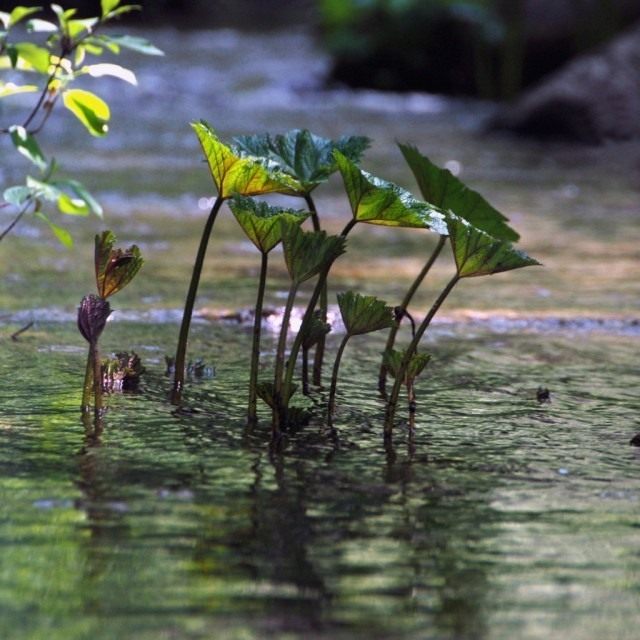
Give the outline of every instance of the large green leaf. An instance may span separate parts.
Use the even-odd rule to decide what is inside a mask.
[[[337,164],[332,151],[337,150],[354,162],[358,162],[370,142],[368,138],[357,136],[344,136],[335,141],[318,136],[305,129],[296,129],[285,133],[273,136],[267,133],[249,136],[240,136],[233,139],[237,149],[244,153],[259,157],[263,157],[273,162],[283,171],[299,181],[302,187],[302,196],[310,193],[316,186],[325,181],[337,170]]]
[[[460,218],[449,216],[447,220],[450,238],[457,270],[459,277],[473,277],[487,275],[534,265],[539,265],[540,263],[523,252],[516,249],[506,241],[497,239],[478,229]]]
[[[133,85],[137,85],[137,80],[134,72],[129,69],[116,64],[108,63],[97,63],[99,64],[86,65],[81,68],[78,73],[82,74],[86,73],[93,77],[97,77],[108,76],[120,79]]]
[[[391,327],[395,323],[393,309],[383,301],[373,296],[363,295],[350,291],[338,294],[337,298],[343,322],[349,336],[359,335]]]
[[[120,4],[120,0],[101,0],[101,14],[103,17],[115,9]]]
[[[63,102],[66,108],[72,112],[92,135],[97,137],[101,137],[106,135],[108,131],[108,122],[110,118],[110,111],[108,105],[101,99],[91,92],[79,89],[70,89],[63,92]]]
[[[51,183],[54,187],[64,191],[66,197],[71,200],[71,206],[77,208],[86,213],[90,212],[101,218],[103,214],[102,206],[86,188],[83,184],[76,180],[70,179],[64,180],[56,180]],[[58,206],[63,213],[71,213],[71,211],[64,211],[61,206],[60,199],[58,199]]]
[[[373,176],[362,170],[339,151],[335,151],[334,156],[343,179],[354,218],[360,222],[389,226],[428,228],[440,234],[447,235],[447,229],[443,212],[434,206],[415,199],[409,192],[394,184]]]
[[[115,53],[119,53],[119,49],[123,48],[131,50],[147,55],[163,56],[164,52],[145,39],[141,37],[126,35],[101,35],[89,40],[92,42],[99,43],[107,47]]]
[[[7,47],[7,53],[16,67],[21,68],[32,69],[40,73],[45,74],[49,73],[50,61],[50,53],[47,49],[30,42],[21,42]]]
[[[259,202],[251,198],[243,196],[234,196],[229,202],[229,206],[246,235],[262,254],[267,254],[282,240],[282,229],[281,220],[293,224],[301,224],[310,214],[308,212],[271,206],[264,202]]]
[[[493,207],[478,193],[469,188],[448,170],[439,168],[412,146],[399,144],[400,149],[415,177],[423,197],[429,202],[444,210],[449,210],[468,221],[477,228],[482,230],[499,239],[514,242],[519,239],[519,234],[507,224],[508,219]]]
[[[30,15],[36,13],[42,9],[41,7],[33,7],[16,6],[12,10],[9,16],[8,27],[11,27],[20,22]]]
[[[329,236],[323,231],[303,232],[297,224],[292,224],[282,221],[282,236],[283,250],[286,266],[292,281],[298,284],[316,275],[325,269],[329,268],[333,261],[346,250],[346,239],[341,236]]]
[[[204,121],[192,124],[204,152],[215,185],[218,191],[219,197],[226,198],[236,194],[248,196],[259,195],[276,192],[295,193],[300,187],[299,183],[289,176],[281,172],[268,170],[258,158],[239,155],[229,146],[221,142],[210,125]]]

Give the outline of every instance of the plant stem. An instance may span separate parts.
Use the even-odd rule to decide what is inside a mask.
[[[333,415],[335,411],[335,401],[339,368],[342,356],[347,343],[350,337],[350,333],[347,333],[342,340],[338,349],[333,367],[329,394],[327,416],[328,425],[333,427]]]
[[[97,341],[91,345],[94,371],[93,377],[94,397],[94,414],[96,421],[99,420],[102,415],[103,409],[102,375],[101,366]]]
[[[268,262],[268,253],[261,253],[261,265],[258,289],[254,315],[253,338],[251,364],[249,384],[248,417],[248,423],[252,425],[256,423],[257,419],[257,390],[258,374],[260,354],[261,330],[263,303],[266,285],[266,281]]]
[[[32,198],[28,198],[21,210],[18,213],[16,217],[9,225],[9,226],[0,233],[0,242],[8,235],[21,219],[25,214],[28,210],[32,203]]]
[[[213,226],[218,213],[225,199],[218,194],[213,205],[204,228],[194,265],[190,284],[186,299],[176,352],[174,381],[171,396],[171,403],[175,405],[180,404],[184,385],[187,344],[191,320],[206,251]]]
[[[397,407],[397,403],[402,383],[406,376],[406,372],[412,357],[415,352],[422,337],[437,312],[444,301],[460,279],[460,276],[456,273],[448,283],[435,301],[419,327],[413,339],[406,350],[395,379],[393,387],[386,404],[384,427],[384,433],[385,439],[390,439],[392,435],[395,413]]]
[[[442,250],[447,239],[445,235],[440,235],[438,243],[427,262],[414,281],[406,293],[398,309],[399,321],[391,326],[385,348],[385,352],[391,350],[394,346],[396,337],[403,317],[411,301],[417,290],[429,272]],[[386,382],[388,370],[383,360],[379,370],[378,387],[379,392],[382,397],[386,397]]]
[[[88,352],[83,388],[83,392],[81,406],[81,410],[83,414],[89,414],[91,407],[91,395],[93,391],[94,366],[93,359],[93,350],[90,344]]]
[[[313,384],[319,387],[322,383],[322,371],[325,351],[326,335],[321,336],[316,345],[313,368]],[[314,200],[310,194],[305,194],[305,201],[310,212],[314,231],[320,231],[321,229],[318,215]],[[321,289],[319,300],[320,320],[326,323],[328,306],[328,296],[326,280]],[[308,375],[306,371],[303,371],[303,387],[308,388]]]
[[[309,301],[303,317],[300,329],[292,345],[285,375],[283,387],[283,391],[286,395],[290,388],[292,382],[298,355],[302,344],[305,329],[311,321],[318,299],[323,287],[326,283],[327,277],[333,263],[333,260],[320,274],[317,282]],[[345,238],[358,221],[353,217],[343,229],[340,235]]]
[[[298,282],[292,281],[283,315],[276,355],[275,371],[274,376],[273,399],[274,403],[273,410],[273,429],[274,435],[279,434],[283,422],[282,418],[288,406],[289,390],[289,385],[284,385],[283,376],[285,368],[285,359],[287,336],[291,313],[299,285]]]

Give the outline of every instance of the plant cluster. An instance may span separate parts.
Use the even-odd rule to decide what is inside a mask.
[[[64,108],[76,118],[93,137],[104,137],[108,132],[110,116],[109,104],[93,92],[73,85],[82,77],[99,78],[109,76],[136,85],[136,76],[131,70],[114,63],[89,61],[107,53],[118,54],[123,48],[149,55],[162,55],[161,51],[142,38],[130,36],[101,33],[103,27],[123,14],[139,9],[138,5],[121,5],[121,0],[101,0],[101,14],[95,17],[78,18],[76,9],[64,10],[58,3],[50,6],[54,20],[42,19],[40,7],[17,6],[10,12],[0,12],[0,69],[4,73],[0,85],[0,98],[4,101],[23,94],[35,94],[33,104],[14,122],[0,127],[0,133],[9,137],[16,152],[27,158],[35,170],[35,175],[25,175],[24,183],[4,188],[2,206],[13,208],[13,219],[0,233],[0,240],[4,239],[27,213],[46,223],[59,241],[66,246],[72,245],[72,237],[68,230],[51,219],[50,207],[62,214],[73,216],[103,215],[101,205],[78,180],[58,177],[59,168],[55,158],[46,156],[38,140],[57,103],[61,102]]]
[[[266,134],[234,138],[230,144],[223,143],[211,126],[202,120],[192,125],[201,145],[217,194],[203,231],[186,300],[175,361],[172,403],[181,404],[185,377],[188,334],[206,250],[217,216],[225,202],[262,257],[255,311],[247,413],[249,425],[256,423],[258,397],[272,409],[272,436],[277,439],[283,431],[309,416],[290,402],[299,387],[305,395],[310,393],[308,360],[310,349],[321,344],[331,327],[327,322],[327,280],[334,261],[346,252],[348,234],[358,223],[426,229],[438,235],[436,247],[399,305],[392,307],[374,297],[350,291],[338,294],[338,304],[346,332],[339,347],[332,372],[326,415],[328,424],[332,426],[336,403],[336,389],[340,363],[347,341],[354,336],[388,328],[390,334],[380,363],[379,390],[386,403],[384,429],[385,438],[392,437],[398,400],[403,386],[407,389],[411,416],[415,410],[414,380],[425,368],[431,356],[419,350],[422,338],[443,302],[460,280],[524,267],[539,263],[512,245],[520,238],[502,214],[447,170],[439,168],[412,146],[398,145],[417,181],[422,200],[397,185],[367,173],[358,165],[369,141],[361,137],[345,137],[333,142],[302,129],[278,135]],[[269,252],[280,243],[290,281],[271,379],[258,379],[262,312]],[[311,192],[336,171],[341,174],[351,214],[339,235],[329,235],[321,228],[320,217]],[[456,271],[417,327],[408,310],[413,296],[448,241],[453,253]],[[315,282],[298,333],[290,337],[290,320],[300,286],[307,281]],[[286,209],[255,198],[276,193],[304,200],[306,210]],[[412,339],[403,350],[394,349],[398,330],[404,317],[412,320]],[[315,384],[320,384],[324,349],[316,349],[314,358]],[[312,220],[312,230],[306,231],[300,227],[307,218]],[[300,381],[296,376],[302,351]],[[388,374],[395,380],[387,391]]]

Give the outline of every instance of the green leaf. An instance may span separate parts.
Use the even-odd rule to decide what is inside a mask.
[[[269,171],[258,158],[237,155],[231,147],[221,142],[211,127],[204,121],[192,124],[200,143],[209,166],[212,177],[220,197],[227,198],[236,194],[248,196],[259,195],[276,192],[287,193],[295,193],[299,188],[299,184],[289,176],[281,172]]]
[[[16,60],[13,66],[18,66],[17,59],[21,60],[26,64],[28,69],[32,69],[40,73],[45,74],[49,73],[50,63],[50,52],[46,49],[30,42],[17,43],[6,49],[9,56]]]
[[[21,185],[10,187],[4,190],[3,194],[3,198],[6,202],[15,206],[20,207],[30,199],[36,197],[36,195],[33,189],[27,186]]]
[[[263,255],[270,252],[282,240],[282,229],[281,220],[293,224],[301,224],[310,214],[308,212],[271,206],[264,202],[259,202],[251,198],[242,196],[235,196],[229,202],[229,206],[238,222],[247,236]]]
[[[0,98],[2,98],[17,94],[24,93],[34,92],[38,90],[38,87],[35,85],[17,85],[11,82],[7,83],[0,82]]]
[[[8,12],[0,11],[0,23],[1,23],[4,30],[9,29],[10,15]],[[6,32],[3,32],[2,36],[6,36]]]
[[[86,209],[98,217],[102,218],[103,214],[103,210],[100,204],[86,188],[83,184],[76,180],[68,179],[64,180],[57,180],[52,183],[54,187],[71,193],[73,197],[73,200],[78,200],[83,202]]]
[[[117,49],[124,48],[138,52],[147,55],[163,56],[165,53],[145,39],[140,37],[125,35],[108,35],[110,36],[100,35],[100,40],[105,46],[110,45],[116,47]]]
[[[67,215],[86,216],[89,214],[89,208],[86,202],[79,198],[75,198],[63,192],[60,195],[57,202],[57,206],[60,212]]]
[[[42,10],[42,7],[30,7],[18,6],[13,8],[10,14],[9,19],[8,27],[11,27],[20,22],[30,15]]]
[[[99,20],[98,18],[89,18],[85,19],[68,20],[66,33],[70,38],[74,39],[84,34],[91,33],[94,27],[98,24]]]
[[[334,151],[334,155],[345,185],[354,218],[360,222],[389,226],[428,228],[438,233],[446,235],[447,229],[443,212],[434,206],[417,200],[409,192],[394,184],[375,177],[361,170],[350,160],[338,151]]]
[[[24,127],[18,125],[14,125],[9,128],[11,139],[18,152],[27,158],[43,172],[47,166],[47,162],[42,152],[35,137],[28,133]]]
[[[497,239],[471,225],[467,222],[454,216],[448,216],[447,223],[456,266],[459,277],[473,277],[487,275],[534,265],[539,265],[540,263],[523,252],[516,249],[506,241]]]
[[[301,346],[305,349],[310,349],[322,339],[326,335],[331,332],[331,325],[322,319],[322,310],[316,310],[310,318],[309,322],[303,324],[300,330],[302,333],[302,339]]]
[[[93,93],[79,89],[71,89],[63,92],[63,102],[66,108],[70,110],[80,121],[84,125],[91,135],[102,137],[108,132],[108,123],[110,116],[110,111],[108,105],[101,99]]]
[[[143,260],[139,248],[135,245],[130,246],[127,250],[113,248],[117,237],[108,230],[95,236],[95,249],[94,258],[97,289],[100,296],[105,299],[118,292],[130,282],[142,266]]]
[[[431,359],[431,354],[426,354],[414,353],[411,358],[407,367],[403,383],[408,386],[422,373]],[[383,363],[391,375],[396,378],[401,367],[407,351],[399,351],[392,349],[387,349],[383,355]]]
[[[37,18],[35,18],[28,21],[26,26],[29,32],[44,33],[52,33],[58,31],[58,26],[55,24],[49,21]]]
[[[121,0],[101,0],[101,14],[103,17],[112,11],[117,8]]]
[[[73,245],[73,240],[71,234],[67,230],[60,226],[55,224],[48,219],[42,212],[38,211],[34,214],[42,220],[45,221],[55,236],[61,244],[67,248],[71,248]]]
[[[444,210],[449,210],[458,216],[465,219],[475,227],[499,239],[516,243],[520,235],[507,224],[508,219],[493,207],[478,193],[469,188],[448,170],[439,168],[412,146],[399,144],[399,148],[415,177],[423,197],[429,202]]]
[[[276,408],[277,403],[276,400],[275,387],[272,381],[260,381],[256,386],[256,390],[258,397],[262,400],[271,408]],[[297,385],[290,385],[287,387],[288,391],[288,396],[284,404],[287,405],[297,389]]]
[[[105,20],[111,20],[119,16],[130,12],[143,10],[141,5],[124,5],[113,10],[103,17]]]
[[[358,335],[392,327],[395,321],[393,309],[383,301],[373,296],[362,295],[351,291],[347,291],[337,296],[342,319],[349,336]]]
[[[93,77],[99,77],[108,76],[117,78],[135,86],[137,85],[137,80],[134,72],[126,68],[116,64],[106,63],[98,63],[100,64],[86,65],[80,69],[80,73],[86,73]]]
[[[328,269],[334,260],[346,251],[346,239],[341,236],[327,236],[325,231],[305,232],[301,230],[298,224],[291,224],[281,220],[283,250],[286,266],[292,281],[299,284],[318,274],[324,269]]]
[[[30,176],[27,176],[25,185],[33,191],[34,197],[51,202],[57,202],[62,192],[62,191],[52,184],[38,180]]]
[[[273,162],[283,171],[299,181],[302,187],[302,195],[308,194],[317,186],[328,179],[338,168],[333,153],[335,149],[354,162],[358,162],[370,142],[368,138],[357,136],[344,136],[335,141],[317,136],[306,130],[295,129],[280,135],[272,136],[268,134],[235,137],[233,140],[236,146],[241,152],[259,157],[263,157]]]

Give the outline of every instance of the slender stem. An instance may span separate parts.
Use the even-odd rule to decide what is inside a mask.
[[[437,312],[444,301],[460,279],[460,276],[456,273],[448,283],[433,304],[417,331],[415,336],[407,348],[396,376],[392,390],[388,398],[385,411],[384,432],[385,438],[390,438],[392,434],[396,408],[399,395],[402,383],[406,376],[406,372],[412,357],[415,352],[422,337]]]
[[[93,378],[94,396],[94,414],[96,421],[102,416],[103,408],[102,376],[102,371],[97,341],[91,345],[93,354],[92,355],[94,370]]]
[[[90,344],[88,352],[83,388],[83,392],[81,406],[81,410],[83,414],[89,414],[91,407],[91,397],[93,390],[94,367],[93,360],[93,350]]]
[[[407,291],[401,303],[398,308],[398,322],[393,325],[390,330],[385,348],[385,352],[391,350],[394,346],[396,337],[402,320],[413,297],[443,249],[447,239],[445,235],[440,235],[438,243],[425,265]],[[386,382],[388,370],[383,360],[379,370],[378,387],[379,392],[382,397],[386,397]]]
[[[347,343],[350,337],[350,333],[347,333],[342,340],[338,349],[333,367],[329,394],[327,416],[328,425],[333,427],[333,415],[335,411],[335,404],[337,383],[339,368],[342,356]]]
[[[268,253],[262,253],[258,290],[255,308],[251,364],[249,386],[248,415],[248,424],[255,424],[257,420],[257,392],[258,374],[260,354],[261,330],[263,304],[266,285],[266,280],[268,264]]]
[[[301,327],[292,345],[285,375],[283,389],[284,393],[287,394],[290,388],[292,382],[298,355],[301,347],[305,330],[308,325],[311,321],[318,299],[323,287],[326,283],[327,277],[333,263],[333,260],[320,274],[313,292],[310,298],[302,320]],[[345,238],[358,221],[354,218],[352,218],[339,235]]]
[[[309,348],[302,346],[302,367],[301,372],[302,388],[302,392],[305,396],[309,396]]]
[[[33,199],[29,198],[25,203],[21,210],[18,213],[16,217],[9,225],[9,226],[0,233],[0,241],[2,241],[12,230],[26,213],[31,205]]]
[[[326,336],[322,335],[319,339],[316,345],[313,368],[313,384],[319,387],[322,383],[322,372],[325,350]],[[319,300],[320,320],[325,323],[327,319],[328,301],[328,294],[326,280],[321,289]],[[321,229],[316,206],[311,194],[305,194],[305,201],[311,213],[312,224],[315,231],[320,231]],[[305,366],[303,369],[303,387],[308,387],[308,374]]]
[[[283,315],[282,322],[277,349],[274,378],[273,399],[274,403],[273,412],[273,426],[274,434],[279,433],[283,420],[283,414],[288,406],[289,386],[283,384],[283,376],[285,368],[285,358],[287,337],[290,319],[293,306],[299,285],[299,283],[292,281]]]
[[[175,370],[174,381],[171,396],[171,403],[175,405],[180,404],[184,385],[187,343],[192,315],[205,256],[212,229],[218,213],[225,199],[218,195],[213,205],[204,228],[193,269],[191,280],[185,303],[175,359]]]

